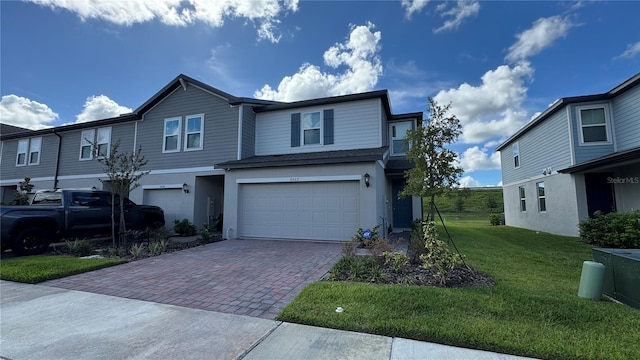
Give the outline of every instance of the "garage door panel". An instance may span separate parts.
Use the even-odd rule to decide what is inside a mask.
[[[330,182],[247,184],[241,185],[239,191],[239,236],[252,237],[310,239],[327,240],[349,240],[359,227],[359,183],[355,181],[345,181],[343,182]]]

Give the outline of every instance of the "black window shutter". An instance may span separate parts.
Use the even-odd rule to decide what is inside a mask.
[[[300,129],[301,114],[299,113],[295,113],[291,115],[291,147],[299,147],[300,145],[300,137],[301,127]]]
[[[333,109],[324,110],[324,145],[334,144],[334,113]]]

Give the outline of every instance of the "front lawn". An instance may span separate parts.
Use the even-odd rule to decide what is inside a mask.
[[[48,280],[59,278],[120,264],[127,262],[126,260],[117,258],[97,259],[83,259],[75,257],[62,255],[36,255],[0,260],[0,279],[33,284]]]
[[[318,282],[309,286],[278,316],[278,320],[332,328],[364,332],[547,359],[627,359],[638,358],[640,351],[640,311],[608,301],[597,302],[578,298],[577,294],[583,260],[592,260],[591,247],[582,243],[576,238],[564,237],[504,226],[494,227],[488,225],[488,220],[452,220],[447,220],[447,225],[457,246],[466,257],[466,262],[472,267],[488,274],[496,281],[497,286],[446,289],[420,286],[380,285],[344,282]],[[334,312],[338,305],[345,310],[341,313]]]

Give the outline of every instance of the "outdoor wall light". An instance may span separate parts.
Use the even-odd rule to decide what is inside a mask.
[[[182,189],[185,194],[188,194],[189,192],[188,186],[185,182],[184,184],[183,182]]]
[[[365,172],[364,177],[365,186],[368,187],[370,186],[370,176],[367,172],[366,174]]]

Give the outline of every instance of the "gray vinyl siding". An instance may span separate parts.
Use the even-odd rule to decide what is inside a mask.
[[[514,165],[512,148],[513,142],[501,150],[502,178],[505,185],[534,177],[541,176],[543,169],[551,167],[553,172],[571,165],[571,159],[569,135],[566,113],[566,111],[559,111],[519,138],[517,140],[519,147],[520,167],[516,169]]]
[[[186,90],[180,87],[168,96],[156,106],[144,115],[143,120],[138,123],[138,145],[142,146],[145,157],[149,162],[147,166],[148,170],[174,169],[212,166],[217,163],[237,159],[238,123],[238,117],[239,107],[230,107],[228,101],[189,84]],[[184,151],[185,131],[185,116],[204,113],[204,123],[203,150],[189,151]],[[179,151],[172,153],[163,153],[164,119],[181,116],[181,140]]]
[[[612,101],[612,108],[615,138],[617,147],[616,151],[622,151],[640,146],[640,85],[619,96]]]
[[[255,155],[255,127],[256,115],[251,106],[244,106],[243,109],[242,132],[242,142],[241,157],[244,159]]]
[[[3,181],[21,179],[25,177],[29,177],[33,179],[44,177],[53,177],[55,174],[56,158],[58,143],[58,138],[54,135],[41,135],[43,136],[27,137],[20,139],[15,139],[3,141],[2,157],[0,170]],[[16,166],[16,160],[18,144],[19,140],[36,138],[41,137],[42,139],[39,165]],[[27,163],[29,154],[27,148]]]
[[[60,161],[59,176],[87,175],[92,174],[100,174],[104,173],[104,166],[98,162],[94,157],[92,160],[80,160],[80,151],[82,134],[83,130],[96,130],[103,127],[94,127],[88,126],[82,130],[77,130],[61,133],[62,140],[62,144],[60,152]],[[104,127],[111,127],[111,147],[119,140],[120,144],[118,150],[119,153],[128,153],[132,152],[134,144],[135,122],[127,122]],[[144,147],[142,154],[146,154]]]
[[[588,105],[590,106],[605,105],[611,105],[606,102],[599,102],[597,103],[583,103],[576,105],[571,105],[570,109],[572,129],[574,142],[573,143],[575,151],[575,164],[578,164],[610,154],[614,152],[613,140],[610,144],[580,144],[581,128],[580,121],[578,114],[577,107]],[[611,128],[608,128],[609,133],[609,137],[612,137]]]
[[[383,112],[380,99],[371,99],[346,103],[331,104],[321,107],[299,108],[288,110],[258,113],[256,119],[256,155],[267,155],[355,149],[380,147],[381,143],[381,128],[380,124]],[[329,145],[311,145],[295,147],[291,147],[291,115],[295,113],[303,113],[317,111],[321,112],[327,109],[334,109],[334,143]]]

